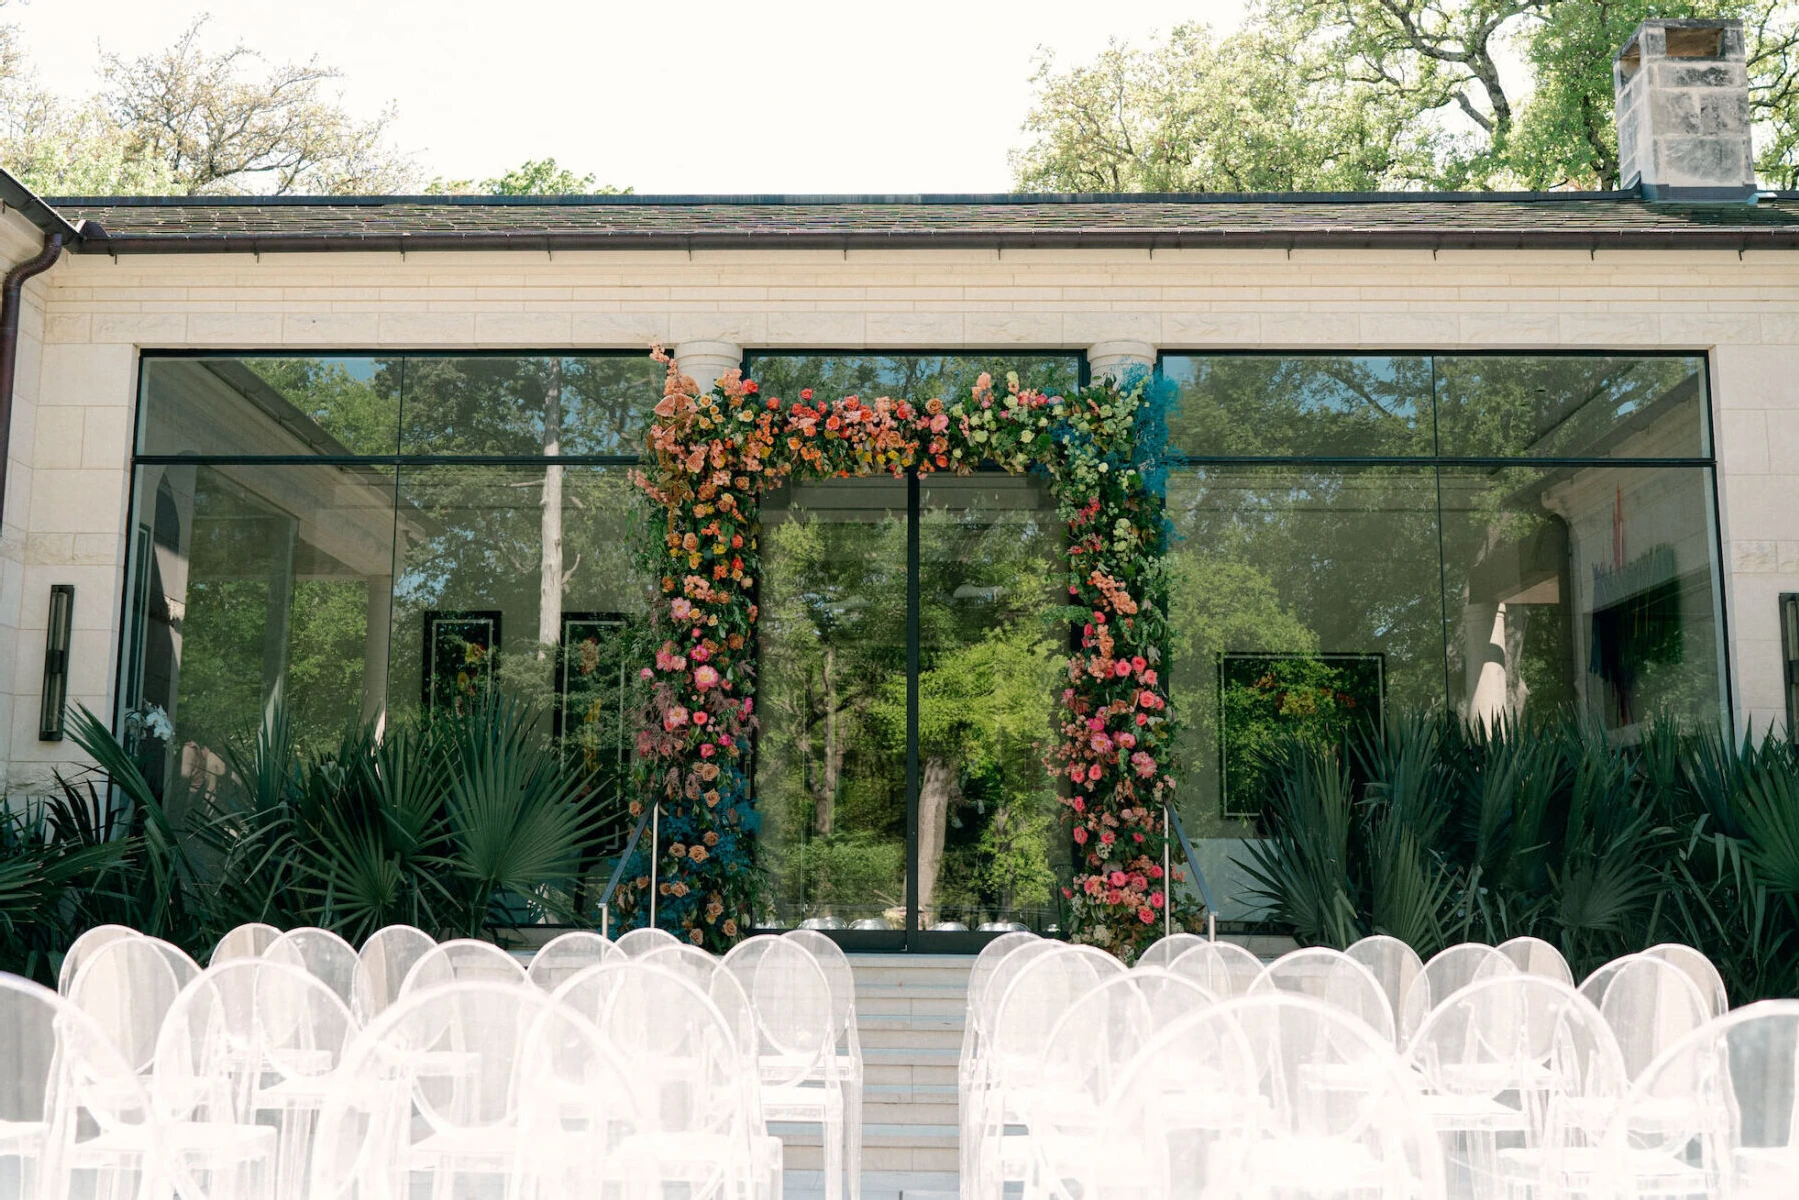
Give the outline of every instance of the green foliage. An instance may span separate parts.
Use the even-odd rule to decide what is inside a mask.
[[[480,194],[508,196],[621,195],[634,192],[630,187],[620,188],[614,185],[595,186],[596,177],[591,173],[579,175],[567,168],[561,167],[553,156],[537,160],[528,160],[498,176],[479,181],[436,179],[426,188],[427,194]]]
[[[1799,752],[1774,736],[1732,747],[1712,732],[1687,732],[1669,723],[1651,724],[1638,744],[1624,745],[1574,716],[1473,728],[1437,713],[1393,712],[1381,727],[1365,726],[1337,747],[1292,733],[1269,755],[1268,840],[1251,844],[1247,864],[1261,896],[1303,942],[1343,946],[1371,932],[1398,936],[1426,956],[1452,942],[1535,935],[1558,945],[1579,975],[1618,955],[1670,940],[1700,946],[1719,966],[1735,1002],[1799,993],[1799,965],[1792,952],[1799,914]]]
[[[62,794],[4,811],[0,820],[0,969],[51,980],[64,947],[83,930],[99,923],[128,924],[202,954],[230,927],[249,921],[330,927],[355,942],[387,923],[409,922],[443,938],[495,936],[500,926],[549,919],[585,921],[579,891],[599,837],[620,815],[591,794],[589,773],[539,732],[534,711],[495,693],[463,714],[397,725],[378,738],[371,726],[349,727],[334,746],[316,752],[297,747],[287,707],[277,696],[253,734],[229,754],[230,774],[215,794],[194,802],[181,822],[168,817],[127,751],[92,713],[82,708],[72,719],[71,738],[99,764],[90,777],[62,782]]]
[[[1799,171],[1799,7],[1783,0],[1259,0],[1236,32],[1221,38],[1200,26],[1178,26],[1164,43],[1144,51],[1114,44],[1089,64],[1061,71],[1045,59],[1033,80],[1038,96],[1024,127],[1033,140],[1012,158],[1020,190],[1119,191],[1197,191],[1613,187],[1618,181],[1611,59],[1640,21],[1649,17],[1734,17],[1745,21],[1759,175],[1769,186],[1793,188]]]

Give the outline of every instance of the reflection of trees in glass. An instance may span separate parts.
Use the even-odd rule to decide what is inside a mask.
[[[1328,455],[1427,455],[1433,452],[1430,361],[1425,358],[1222,356],[1167,356],[1163,372],[1180,386],[1180,400],[1169,421],[1172,446],[1184,454],[1232,456],[1311,454]]]
[[[341,444],[349,454],[388,455],[397,449],[399,408],[398,372],[376,369],[376,360],[356,358],[273,357],[240,360],[247,368],[287,400],[300,413]]]
[[[1379,655],[1259,654],[1223,654],[1218,663],[1221,808],[1225,816],[1254,819],[1261,813],[1276,752],[1283,743],[1298,739],[1325,750],[1339,749],[1364,724],[1381,720],[1383,662]]]
[[[760,383],[761,393],[797,403],[802,389],[812,388],[817,397],[833,399],[854,394],[869,398],[884,396],[921,403],[935,396],[950,401],[965,397],[982,372],[991,373],[996,387],[1004,390],[1008,371],[1018,373],[1022,386],[1049,394],[1063,394],[1078,387],[1080,359],[1074,355],[967,356],[930,354],[841,354],[797,355],[773,354],[752,356],[748,372]]]
[[[1703,454],[1703,359],[1674,357],[1533,356],[1445,356],[1435,359],[1440,453],[1453,456],[1604,456],[1618,453],[1622,442],[1654,425],[1653,445],[1635,448],[1632,452],[1671,456]]]

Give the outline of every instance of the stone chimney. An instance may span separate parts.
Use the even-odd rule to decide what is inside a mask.
[[[1744,32],[1740,21],[1649,19],[1640,24],[1613,60],[1621,187],[1638,187],[1650,199],[1747,200],[1755,194],[1755,180],[1751,144]]]

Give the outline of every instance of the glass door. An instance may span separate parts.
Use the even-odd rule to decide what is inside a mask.
[[[963,478],[843,480],[795,485],[766,496],[759,629],[759,725],[755,772],[763,823],[760,844],[773,893],[765,926],[822,928],[851,948],[969,950],[1008,927],[1057,932],[1060,887],[1070,868],[1054,790],[1041,761],[1053,735],[1053,699],[1065,661],[1066,632],[1043,616],[1060,580],[1060,536],[1052,502],[1038,481],[995,473]]]

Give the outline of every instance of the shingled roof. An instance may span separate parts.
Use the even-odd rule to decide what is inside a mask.
[[[1226,195],[621,196],[561,197],[51,197],[47,203],[82,228],[80,250],[101,253],[244,252],[328,250],[975,247],[1482,247],[1799,249],[1799,193],[1764,194],[1754,203],[1652,203],[1635,192],[1393,193]]]

